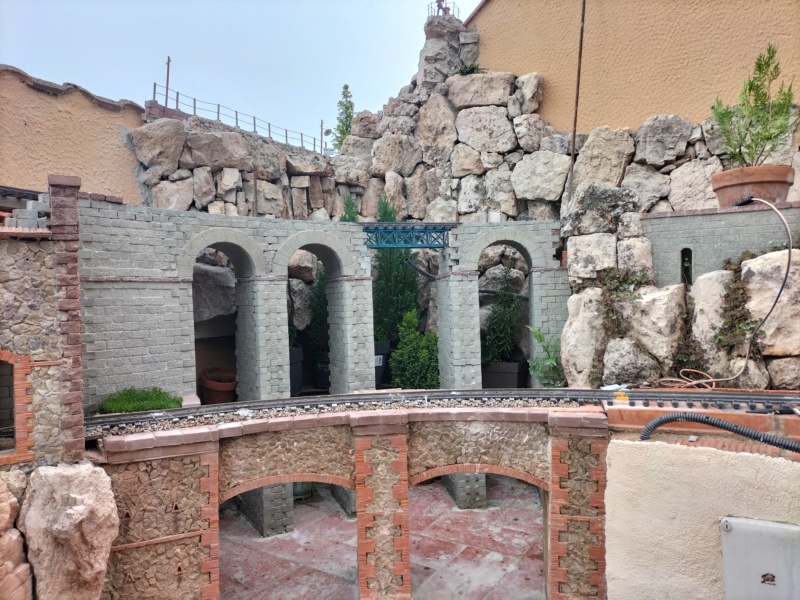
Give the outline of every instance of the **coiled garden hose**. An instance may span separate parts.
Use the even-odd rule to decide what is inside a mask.
[[[640,441],[649,440],[652,433],[660,426],[673,422],[695,422],[726,430],[733,433],[747,437],[756,441],[794,452],[800,453],[800,442],[795,441],[765,433],[704,414],[682,412],[664,415],[653,420],[644,427],[640,434]]]

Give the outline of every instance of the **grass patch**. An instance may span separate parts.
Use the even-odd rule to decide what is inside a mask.
[[[159,388],[142,389],[134,388],[127,388],[108,397],[101,405],[99,409],[99,413],[124,413],[178,408],[182,407],[182,398],[171,395]]]

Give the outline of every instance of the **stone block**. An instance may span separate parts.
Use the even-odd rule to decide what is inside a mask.
[[[441,479],[445,488],[456,503],[459,509],[470,509],[487,508],[486,483],[486,476],[482,473],[455,473],[448,475],[443,475]]]

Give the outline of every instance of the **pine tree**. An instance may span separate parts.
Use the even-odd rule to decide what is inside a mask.
[[[340,149],[346,137],[350,134],[351,126],[354,114],[354,104],[352,100],[352,95],[347,84],[343,84],[341,100],[337,104],[338,109],[337,122],[334,133],[334,139],[332,144],[336,151]]]

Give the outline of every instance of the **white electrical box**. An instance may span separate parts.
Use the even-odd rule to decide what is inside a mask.
[[[721,519],[720,528],[722,551],[725,600],[800,600],[800,525],[733,517]]]

